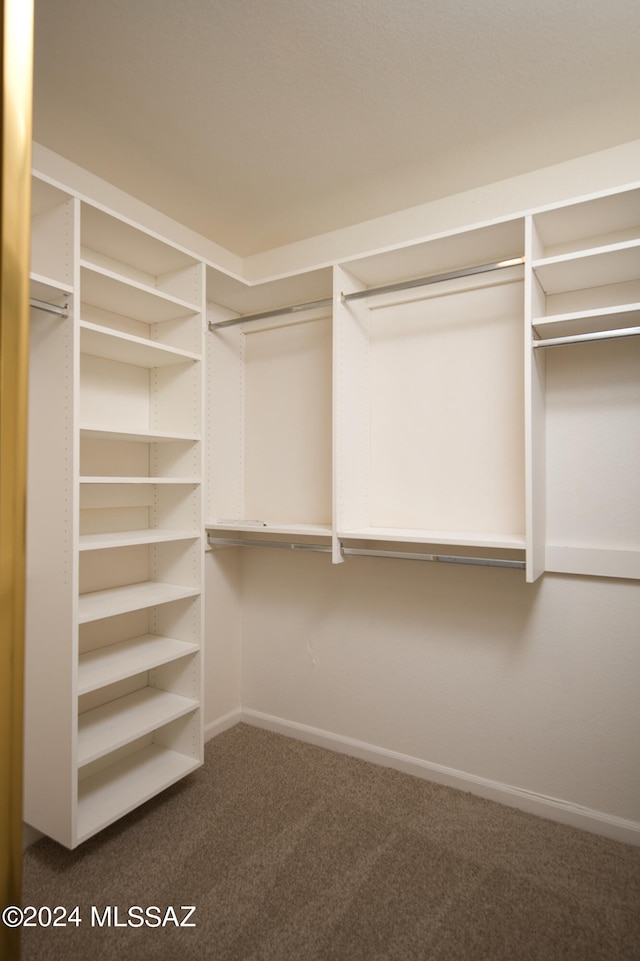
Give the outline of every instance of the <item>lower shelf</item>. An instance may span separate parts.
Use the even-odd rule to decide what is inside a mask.
[[[152,744],[80,782],[78,792],[77,842],[82,842],[154,796],[200,766],[201,760]]]
[[[186,697],[149,687],[145,687],[131,694],[109,702],[80,715],[78,722],[78,765],[83,766],[180,717],[197,709],[198,702]]]

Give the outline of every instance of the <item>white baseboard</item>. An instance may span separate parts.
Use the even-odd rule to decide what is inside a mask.
[[[204,740],[206,742],[223,732],[234,726],[242,720],[242,712],[239,707],[233,710],[209,723],[204,726]]]
[[[353,739],[248,709],[242,709],[234,713],[236,720],[383,766],[387,766],[433,782],[454,788],[561,823],[607,837],[624,843],[640,846],[640,823],[599,812],[573,803],[523,790],[509,785],[479,777]]]

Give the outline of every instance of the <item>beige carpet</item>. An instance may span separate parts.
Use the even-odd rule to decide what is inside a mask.
[[[43,838],[24,854],[24,904],[78,907],[81,925],[23,931],[23,961],[166,961],[415,961],[640,961],[640,849],[572,829],[462,793],[241,724],[208,743],[205,767],[72,853]],[[107,905],[119,906],[118,921],[125,924],[130,906],[157,906],[149,920],[154,923],[173,905],[177,922],[186,917],[181,905],[196,905],[191,928],[177,927],[170,911],[166,925],[157,927],[102,927],[90,924],[92,905],[103,920]],[[136,912],[131,917],[136,925],[143,916]]]

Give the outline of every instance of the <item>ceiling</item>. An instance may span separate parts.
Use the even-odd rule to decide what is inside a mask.
[[[635,0],[374,0],[35,0],[34,139],[241,256],[247,255],[640,138],[640,4]]]

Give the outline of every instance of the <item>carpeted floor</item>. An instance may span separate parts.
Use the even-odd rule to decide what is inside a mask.
[[[45,838],[27,850],[24,862],[24,905],[79,907],[80,925],[23,930],[23,961],[204,961],[502,961],[640,961],[640,850],[548,821],[469,795],[241,724],[207,743],[205,767],[71,853]],[[141,912],[126,913],[131,906],[157,906],[148,919],[154,924],[167,917],[165,925],[133,927],[143,919]],[[96,924],[110,905],[119,907],[118,927]],[[188,927],[175,926],[187,916],[181,906],[196,905]]]

